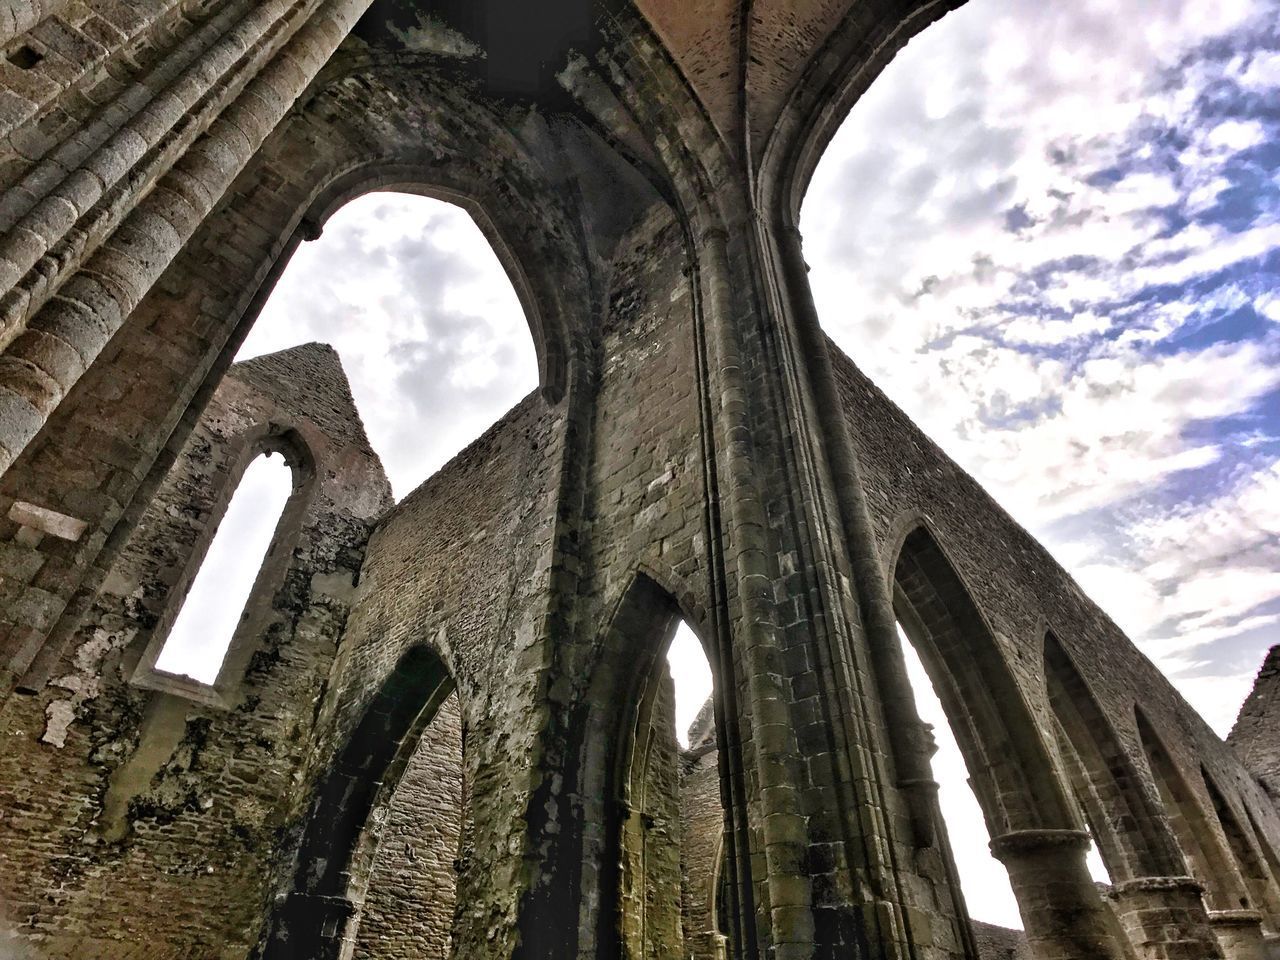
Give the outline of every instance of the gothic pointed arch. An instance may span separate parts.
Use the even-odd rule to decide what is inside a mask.
[[[349,732],[318,778],[310,796],[285,889],[277,898],[257,955],[264,960],[336,960],[343,955],[343,943],[352,937],[383,824],[371,812],[388,804],[428,725],[455,689],[453,678],[440,656],[427,645],[417,645],[406,651],[366,702]]]
[[[1141,776],[1105,713],[1066,649],[1051,630],[1044,635],[1045,682],[1051,708],[1060,736],[1067,768],[1074,774],[1075,788],[1113,882],[1121,882],[1139,877],[1175,877],[1185,873],[1185,864],[1173,838],[1167,832],[1154,797],[1146,792]]]
[[[906,534],[891,569],[894,583],[894,608],[903,631],[917,651],[955,735],[991,838],[992,853],[1006,866],[1032,951],[1050,956],[1063,949],[1083,955],[1124,956],[1125,950],[1111,914],[1103,905],[1083,863],[1089,839],[1039,727],[998,641],[961,577],[928,527],[922,523]]]
[[[1207,768],[1202,763],[1200,771],[1217,822],[1226,840],[1233,859],[1248,891],[1252,904],[1262,913],[1265,928],[1274,934],[1280,921],[1280,892],[1254,836],[1246,825],[1247,821],[1238,816],[1233,805]]]
[[[133,683],[216,703],[228,703],[248,663],[264,626],[255,610],[264,606],[282,583],[291,554],[302,532],[303,522],[315,492],[316,466],[313,452],[302,433],[292,425],[275,421],[251,423],[248,428],[228,435],[224,460],[208,479],[207,514],[201,534],[190,544],[174,541],[155,542],[151,550],[166,552],[183,570],[162,605],[155,628],[138,636],[133,643]],[[208,637],[210,644],[226,643],[225,654],[215,677],[206,683],[168,672],[162,658],[191,590],[204,572],[208,553],[223,532],[222,523],[249,470],[271,454],[280,454],[292,480],[292,489],[279,515],[258,520],[274,527],[265,555],[244,602],[244,612],[230,637]],[[198,481],[199,477],[185,477],[186,482]]]
[[[917,650],[954,729],[993,838],[1016,831],[1046,828],[1076,830],[1080,826],[1027,702],[994,635],[961,578],[930,531],[921,524],[905,536],[893,567],[895,610],[905,632]]]
[[[110,349],[98,355],[61,390],[65,393],[0,478],[0,500],[24,500],[39,491],[43,506],[74,511],[89,529],[74,548],[50,559],[49,574],[61,568],[56,602],[45,602],[21,643],[0,651],[15,676],[24,673],[49,637],[56,643],[75,625],[63,612],[111,562],[99,548],[124,539],[153,475],[162,477],[164,445],[178,446],[226,371],[299,244],[316,237],[325,217],[355,195],[390,186],[443,198],[465,207],[490,239],[524,307],[538,358],[541,394],[548,406],[560,406],[584,371],[589,355],[589,325],[598,299],[592,286],[591,257],[568,195],[546,188],[547,164],[561,161],[553,145],[525,143],[491,105],[464,87],[382,60],[326,75],[264,141],[225,194],[167,261],[162,277],[136,292],[137,304],[116,319]],[[111,499],[88,498],[83,479],[52,468],[68,457],[77,457],[109,480]],[[328,121],[344,110],[362,116],[380,113],[396,121],[360,129]],[[98,400],[123,379],[134,383],[135,404],[105,406]],[[112,461],[120,448],[140,451],[140,461],[125,466]],[[139,363],[137,357],[165,356],[164,364]],[[442,116],[466,116],[466,123],[441,124]],[[424,147],[420,131],[432,130],[430,146]]]
[[[1190,784],[1171,755],[1163,740],[1141,707],[1135,706],[1134,713],[1137,732],[1166,815],[1192,874],[1204,887],[1206,904],[1211,911],[1222,913],[1252,909],[1249,896]]]
[[[582,877],[583,887],[600,891],[595,898],[584,898],[577,935],[580,943],[592,943],[595,957],[642,956],[646,948],[642,866],[644,829],[654,826],[643,793],[654,778],[652,759],[661,746],[659,728],[669,689],[663,658],[681,618],[702,642],[712,672],[716,698],[723,696],[724,685],[715,653],[701,618],[656,578],[663,574],[647,569],[635,575],[615,602],[592,659],[592,672],[584,702],[574,766],[579,778],[576,788],[582,798],[583,862],[590,875]],[[751,895],[745,884],[734,883],[732,915],[739,931],[754,926],[754,912],[741,901]],[[743,868],[732,861],[744,855],[741,837],[736,846],[725,844],[731,872]],[[730,760],[721,737],[721,777]],[[716,703],[716,727],[723,726],[723,704]]]

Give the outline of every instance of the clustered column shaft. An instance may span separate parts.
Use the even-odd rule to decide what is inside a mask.
[[[85,257],[90,256],[150,187],[218,116],[314,9],[317,0],[272,0],[256,3],[239,0],[222,8],[168,55],[159,75],[138,80],[119,96],[88,131],[67,140],[37,162],[0,204],[0,226],[6,231],[0,242],[0,288],[6,291],[0,301],[0,346],[20,334],[23,322],[42,307]],[[171,71],[174,75],[164,87],[155,89]]]
[[[330,0],[323,4],[137,206],[88,262],[32,320],[0,359],[0,471],[11,464],[212,209],[246,163],[347,34],[371,0]]]

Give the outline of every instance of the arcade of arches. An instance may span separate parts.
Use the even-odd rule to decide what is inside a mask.
[[[26,955],[53,958],[734,958],[1248,958],[1275,957],[1280,929],[1280,668],[1266,667],[1229,744],[1220,740],[1056,563],[820,333],[796,221],[809,175],[839,121],[896,50],[961,0],[765,2],[350,0],[0,0],[0,735],[0,933]],[[422,193],[462,205],[491,242],[523,306],[537,354],[539,387],[411,495],[396,504],[333,350],[318,343],[231,363],[292,253],[350,199],[380,188]],[[283,455],[293,484],[217,676],[208,684],[157,669],[157,656],[243,473],[264,452]],[[962,750],[995,856],[1007,871],[1024,929],[1017,937],[971,923],[937,804],[930,731],[917,714],[896,623],[918,652]],[[687,749],[677,747],[661,654],[681,618],[697,633],[716,684]],[[1092,839],[1112,882],[1096,885],[1085,863]]]

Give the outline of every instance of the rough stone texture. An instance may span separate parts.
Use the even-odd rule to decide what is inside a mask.
[[[1251,772],[1257,777],[1263,788],[1274,800],[1280,800],[1280,643],[1270,649],[1227,740]]]
[[[682,825],[680,813],[680,773],[674,723],[674,684],[665,669],[659,676],[646,711],[645,728],[636,738],[625,795],[626,812],[621,841],[623,862],[620,888],[624,921],[622,937],[627,957],[649,960],[685,955],[681,923],[681,875]]]
[[[712,960],[726,956],[723,931],[717,916],[717,885],[722,873],[724,818],[720,795],[718,760],[714,730],[713,702],[709,699],[689,729],[689,748],[681,753],[682,773],[680,788],[681,816],[681,899],[683,934],[687,957],[697,960]]]
[[[337,356],[327,347],[311,345],[243,363],[231,369],[117,561],[96,601],[41,695],[13,697],[4,710],[0,837],[5,918],[46,957],[128,956],[144,940],[149,956],[244,956],[256,940],[284,806],[307,751],[316,701],[325,689],[373,521],[390,506],[390,488],[360,426]],[[294,469],[295,486],[217,682],[209,687],[150,668],[246,464],[263,450],[282,449]],[[123,896],[119,884],[127,876],[145,877],[138,897]]]
[[[1051,559],[821,336],[796,223],[808,175],[845,112],[899,47],[959,0],[815,0],[751,3],[290,0],[49,0],[25,9],[0,0],[0,230],[0,884],[18,938],[50,957],[339,958],[377,949],[527,960],[661,954],[708,947],[708,902],[736,960],[977,957],[980,947],[964,913],[927,763],[933,747],[906,686],[895,618],[919,649],[967,758],[996,852],[1008,869],[1035,958],[1260,958],[1278,927],[1280,814],[1255,777]],[[540,389],[394,508],[330,351],[314,345],[227,370],[291,253],[350,198],[377,188],[427,193],[461,203],[489,236],[525,309],[539,359]],[[148,667],[247,458],[265,446],[290,456],[300,483],[277,533],[298,539],[271,554],[217,684],[201,689]],[[687,759],[686,783],[720,784],[722,857],[675,815],[675,748],[659,729],[664,649],[681,617],[698,633],[715,674],[715,761]],[[462,818],[423,821],[430,738],[446,736],[452,696],[464,734]],[[446,823],[459,823],[455,910],[416,878],[444,882]],[[723,862],[714,892],[675,880],[677,834],[687,865]],[[1099,892],[1083,864],[1090,830],[1116,883]]]
[[[363,906],[353,957],[383,960],[442,960],[450,955],[450,940],[456,897],[456,865],[461,835],[464,792],[462,771],[463,739],[456,695],[445,702],[427,728],[391,798],[390,807],[373,813],[383,824]]]
[[[979,956],[984,960],[1030,960],[1025,940],[1020,931],[978,921],[972,923]]]

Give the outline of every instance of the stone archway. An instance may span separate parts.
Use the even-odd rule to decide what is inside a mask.
[[[929,530],[920,525],[905,536],[893,567],[895,608],[905,633],[917,650],[954,731],[992,838],[992,852],[1007,867],[1031,947],[1038,956],[1076,955],[1123,956],[1109,928],[1109,918],[1084,865],[1088,835],[1070,804],[1048,749],[1001,648],[960,577]]]
[[[355,725],[316,783],[293,861],[288,889],[278,896],[257,955],[266,960],[337,960],[346,956],[354,936],[381,826],[369,816],[375,807],[387,805],[424,732],[455,687],[451,675],[436,653],[425,645],[408,649],[366,704]]]

